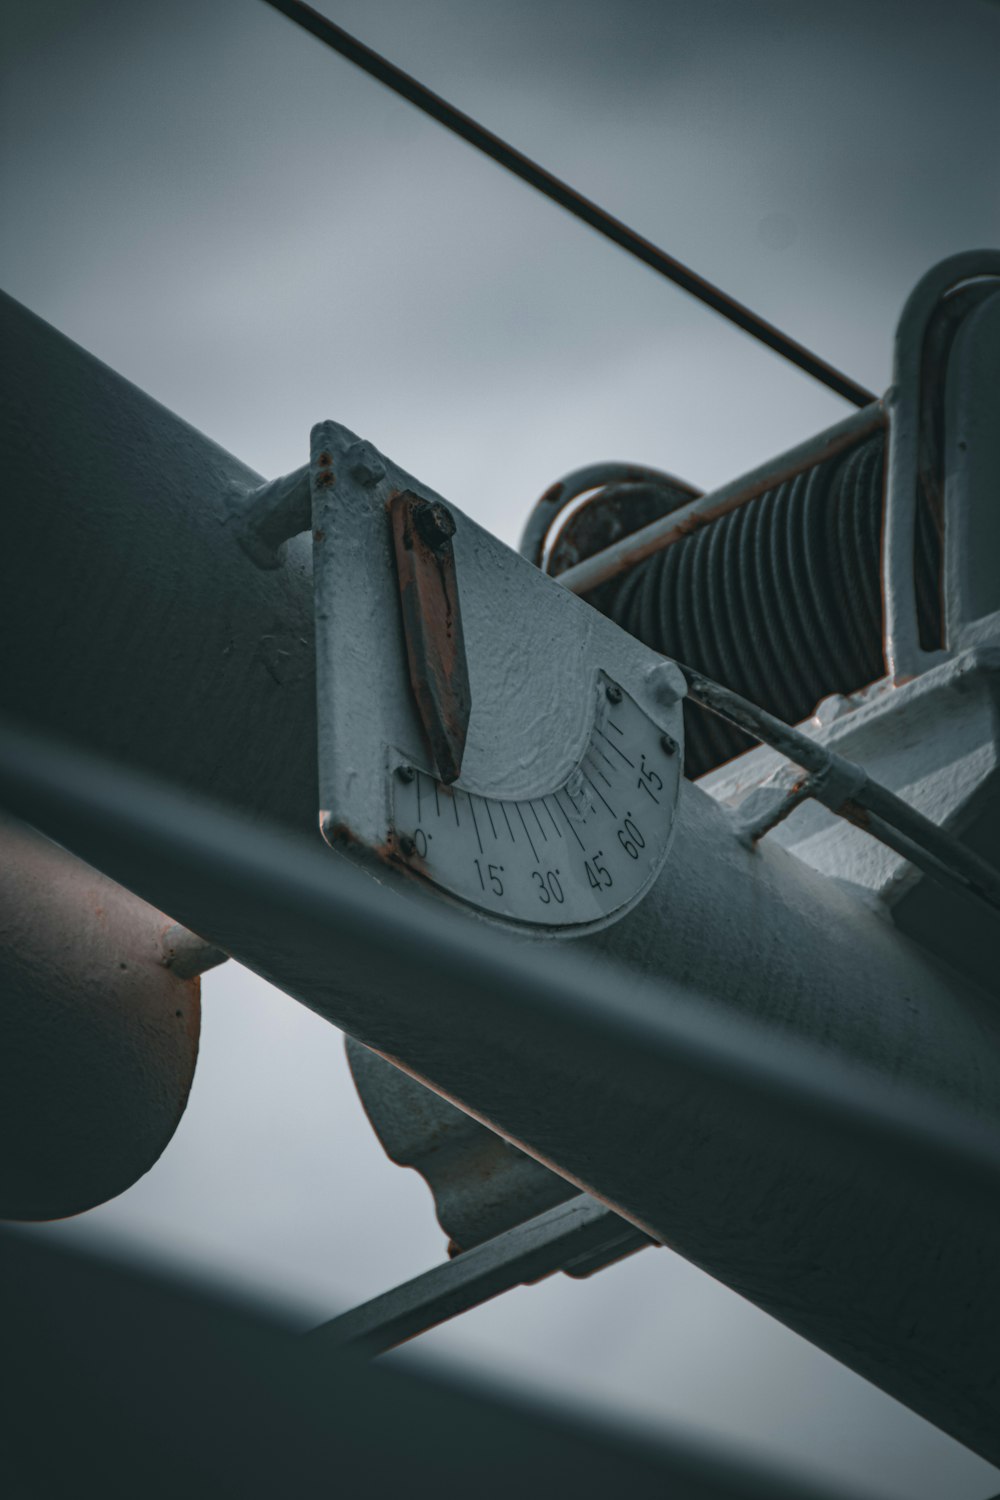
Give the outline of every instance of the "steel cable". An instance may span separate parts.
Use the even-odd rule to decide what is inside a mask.
[[[516,176],[623,249],[858,407],[865,407],[877,399],[862,386],[600,207],[311,7],[298,0],[264,0],[268,5]]]

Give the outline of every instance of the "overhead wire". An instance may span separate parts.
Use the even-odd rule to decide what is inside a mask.
[[[737,300],[733,298],[560,179],[301,0],[263,0],[269,5],[327,46],[589,226],[848,401],[861,408],[875,402],[877,396]]]

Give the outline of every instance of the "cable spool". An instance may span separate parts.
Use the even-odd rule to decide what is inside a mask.
[[[818,463],[669,546],[586,596],[590,602],[654,650],[686,663],[792,724],[807,718],[824,696],[852,693],[883,675],[880,552],[885,443],[881,431],[845,453]],[[750,748],[754,741],[692,704],[686,704],[687,775],[694,779]],[[920,504],[915,564],[922,636],[930,645],[940,641],[940,531],[929,503]]]

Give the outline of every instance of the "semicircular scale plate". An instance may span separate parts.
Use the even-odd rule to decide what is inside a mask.
[[[397,850],[410,869],[473,905],[507,920],[561,926],[599,922],[634,902],[657,873],[667,849],[671,824],[668,785],[672,783],[677,744],[657,727],[620,686],[601,675],[602,688],[584,755],[561,783],[530,797],[491,797],[455,784],[450,786],[399,756],[391,756],[393,834]]]

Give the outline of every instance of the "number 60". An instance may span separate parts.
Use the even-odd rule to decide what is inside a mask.
[[[644,848],[645,844],[644,837],[630,817],[626,816],[622,827],[617,830],[618,841],[623,849],[633,860],[637,860],[639,856],[639,849]]]

